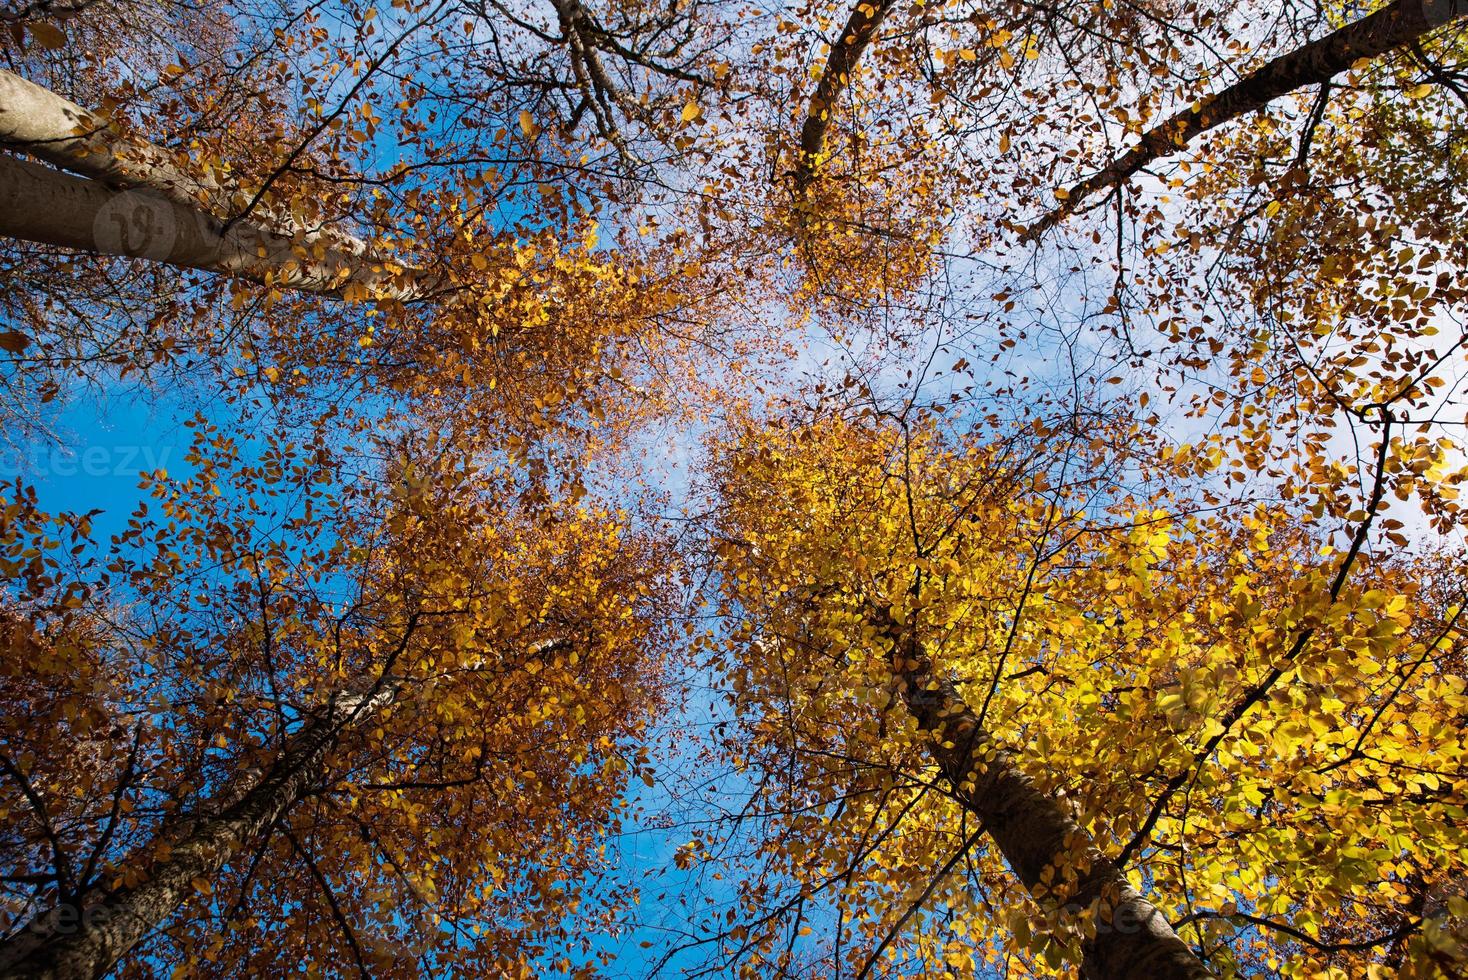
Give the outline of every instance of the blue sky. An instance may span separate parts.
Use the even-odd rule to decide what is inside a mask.
[[[142,475],[162,468],[172,476],[186,476],[190,470],[185,458],[190,444],[182,403],[166,398],[161,400],[119,387],[109,391],[83,391],[58,400],[48,420],[54,439],[30,438],[16,444],[0,444],[0,477],[10,482],[19,477],[36,488],[42,508],[51,512],[68,511],[80,513],[101,509],[92,524],[101,542],[124,526],[127,518],[147,494],[138,484]]]

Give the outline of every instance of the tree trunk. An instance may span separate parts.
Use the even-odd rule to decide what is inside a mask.
[[[339,697],[315,720],[291,735],[273,767],[255,785],[228,786],[202,809],[158,836],[169,844],[168,857],[151,862],[141,883],[83,897],[77,905],[64,905],[42,914],[0,946],[0,980],[92,980],[108,973],[115,963],[195,893],[195,879],[210,880],[244,846],[264,833],[320,782],[324,761],[342,727],[372,716],[395,700],[401,685],[392,681],[361,693]],[[150,845],[144,853],[157,853]]]
[[[359,283],[365,296],[409,301],[427,296],[436,284],[416,270],[386,271],[384,261],[370,256],[362,240],[330,230],[305,228],[293,218],[261,207],[246,220],[225,224],[237,195],[211,177],[193,173],[164,148],[115,133],[105,118],[11,72],[0,70],[0,147],[29,154],[88,179],[80,182],[4,157],[0,165],[0,235],[109,255],[145,258],[334,297],[357,293],[347,284]],[[66,205],[52,213],[60,198]]]
[[[114,191],[97,181],[78,178],[0,153],[0,236],[111,256],[147,259],[241,278],[279,288],[354,299],[389,298],[407,301],[421,296],[408,275],[396,273],[380,263],[324,246],[292,242],[245,221],[225,229],[221,222],[195,208],[186,207],[151,190]]]
[[[64,170],[104,183],[116,189],[146,189],[187,208],[202,208],[220,216],[229,216],[233,207],[230,190],[207,175],[190,172],[172,153],[151,143],[117,134],[109,124],[109,120],[13,73],[0,68],[0,146],[31,155]],[[278,216],[260,210],[256,218],[267,219],[279,234],[289,227],[293,238],[311,234],[288,220],[275,227]],[[364,243],[347,235],[332,235],[332,244],[344,251],[357,255],[365,251]]]
[[[839,39],[832,47],[825,67],[807,109],[807,114],[800,133],[799,156],[795,177],[797,190],[803,191],[814,178],[816,169],[824,152],[831,118],[840,95],[850,85],[850,77],[862,55],[873,39],[884,18],[895,4],[896,0],[860,0],[852,11]]]
[[[1397,0],[1381,10],[1273,60],[1246,77],[1192,108],[1177,114],[1145,133],[1137,145],[1094,175],[1072,186],[1062,204],[1026,231],[1026,239],[1034,239],[1076,211],[1081,203],[1096,192],[1120,185],[1154,161],[1177,151],[1195,136],[1224,123],[1265,107],[1268,103],[1300,87],[1327,82],[1362,58],[1373,58],[1417,40],[1440,27],[1468,15],[1468,0]]]
[[[1106,857],[1060,801],[1040,789],[1017,765],[1013,756],[995,742],[951,684],[934,676],[931,663],[919,644],[887,625],[894,643],[893,666],[905,705],[932,739],[934,757],[959,802],[976,817],[1019,879],[1039,902],[1074,918],[1095,905],[1096,937],[1084,944],[1083,975],[1090,980],[1205,980],[1212,975],[1172,929],[1164,916],[1127,881],[1121,869]]]

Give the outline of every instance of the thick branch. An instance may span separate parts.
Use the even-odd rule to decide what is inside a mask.
[[[23,152],[102,185],[91,197],[118,202],[100,218],[108,227],[99,242],[97,234],[69,235],[67,241],[54,240],[64,232],[17,233],[21,222],[0,218],[0,234],[103,254],[150,258],[273,284],[281,287],[338,296],[347,282],[361,282],[373,296],[407,301],[428,295],[434,284],[412,269],[396,275],[384,273],[382,261],[371,258],[362,240],[335,231],[307,228],[291,216],[261,207],[249,222],[223,222],[220,217],[233,212],[239,191],[181,164],[174,154],[151,143],[118,134],[106,118],[8,71],[0,70],[0,148]],[[150,239],[149,228],[119,226],[139,219],[143,201],[149,214],[175,228],[185,224],[197,229],[200,246],[174,259],[157,253],[166,248],[156,240],[131,251],[106,247],[117,238]],[[25,199],[29,183],[4,159],[7,172],[0,175],[0,200]],[[137,192],[130,196],[105,195],[105,188]],[[77,217],[65,212],[57,217],[64,223]]]
[[[25,152],[64,170],[102,182],[118,189],[147,189],[184,206],[206,210],[217,215],[230,215],[235,208],[232,191],[209,175],[196,172],[179,162],[174,154],[154,144],[118,133],[108,119],[13,73],[0,69],[0,147]],[[257,209],[277,233],[289,229],[293,237],[325,238],[334,248],[357,255],[366,251],[365,244],[354,237],[334,232],[323,234],[301,228],[293,218]]]
[[[154,860],[142,882],[80,900],[80,907],[61,907],[42,914],[0,947],[0,980],[87,980],[107,974],[119,959],[166,919],[196,891],[195,881],[208,881],[249,842],[263,833],[319,783],[326,757],[343,727],[372,716],[394,702],[402,686],[398,681],[377,682],[364,691],[335,698],[317,718],[292,735],[273,767],[254,785],[227,785],[199,813],[159,836],[168,843],[168,855]]]
[[[1301,87],[1325,84],[1362,58],[1373,58],[1416,41],[1437,28],[1468,15],[1468,0],[1397,0],[1377,12],[1273,60],[1236,83],[1144,133],[1138,144],[1094,175],[1072,186],[1060,205],[1028,230],[1025,237],[1032,240],[1073,214],[1086,199],[1100,191],[1118,187],[1148,165],[1182,148],[1193,138],[1217,126],[1265,107],[1269,102]]]

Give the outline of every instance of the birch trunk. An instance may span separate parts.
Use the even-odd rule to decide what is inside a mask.
[[[0,69],[0,146],[31,155],[54,166],[120,189],[146,189],[187,208],[201,208],[223,216],[232,213],[231,191],[210,176],[191,172],[169,151],[144,141],[119,135],[110,127],[108,119],[14,73]],[[348,236],[336,236],[349,244],[342,249],[357,254],[365,250],[362,243]]]
[[[98,181],[80,178],[0,153],[0,236],[115,257],[139,258],[241,278],[283,289],[291,289],[341,298],[391,298],[405,301],[421,297],[408,275],[401,275],[382,264],[323,245],[298,243],[273,234],[252,223],[240,222],[226,229],[219,221],[195,208],[187,207],[150,190],[113,191]]]
[[[409,301],[426,297],[439,285],[416,270],[389,271],[385,261],[371,257],[362,240],[327,229],[307,228],[289,216],[262,207],[244,221],[225,223],[240,194],[209,176],[195,173],[165,148],[115,133],[105,118],[11,72],[0,70],[0,147],[28,154],[88,179],[81,181],[7,157],[0,159],[0,235],[106,255],[150,259],[307,292],[357,298],[353,282],[362,288],[362,296]]]
[[[1212,975],[1172,929],[1164,916],[1127,880],[1121,869],[1106,857],[1060,801],[1037,786],[981,726],[978,718],[950,684],[934,675],[929,658],[917,643],[898,635],[892,661],[904,704],[932,739],[933,755],[959,802],[978,819],[1020,881],[1042,905],[1076,914],[1096,905],[1096,937],[1084,944],[1083,975],[1090,980],[1205,980]]]
[[[1302,47],[1274,59],[1257,70],[1194,107],[1177,114],[1143,134],[1138,144],[1094,175],[1072,186],[1061,204],[1025,233],[1027,238],[1034,239],[1076,211],[1082,202],[1097,192],[1120,185],[1157,159],[1175,153],[1193,138],[1217,126],[1265,107],[1269,102],[1299,88],[1328,81],[1361,59],[1376,57],[1420,39],[1434,30],[1468,15],[1468,0],[1397,0],[1382,9]]]
[[[160,835],[171,847],[167,859],[153,862],[141,883],[84,898],[78,906],[66,906],[44,913],[0,946],[0,980],[92,980],[106,975],[121,957],[161,924],[195,893],[194,879],[212,879],[229,860],[265,832],[320,782],[324,761],[342,727],[368,719],[395,701],[401,685],[393,682],[364,693],[337,698],[319,718],[290,736],[274,766],[254,786],[228,786],[198,814]]]

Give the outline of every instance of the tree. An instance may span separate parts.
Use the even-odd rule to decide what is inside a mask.
[[[275,286],[340,295],[348,283],[357,283],[368,294],[409,301],[432,293],[432,284],[407,289],[395,283],[407,270],[392,271],[364,257],[367,246],[355,238],[305,229],[287,216],[262,228],[251,221],[219,220],[208,207],[229,212],[230,193],[211,178],[198,177],[179,167],[168,153],[149,143],[117,139],[102,118],[9,72],[0,75],[0,105],[5,106],[0,146],[35,154],[57,166],[79,172],[93,182],[70,180],[46,169],[6,159],[7,222],[0,231],[8,237],[104,254],[155,259],[173,265],[241,276]],[[153,193],[120,197],[107,189]]]
[[[534,442],[559,403],[575,400],[602,418],[616,413],[591,402],[656,402],[655,374],[697,374],[669,361],[706,345],[699,334],[717,307],[735,298],[727,282],[715,293],[701,259],[677,241],[661,247],[598,252],[598,225],[585,211],[556,220],[539,211],[525,228],[495,229],[486,222],[486,203],[499,179],[467,172],[435,189],[414,176],[415,168],[447,167],[432,155],[379,181],[362,174],[332,180],[394,187],[427,218],[383,214],[380,188],[367,200],[374,210],[335,216],[315,173],[296,166],[313,139],[330,143],[350,99],[303,136],[285,162],[250,181],[250,161],[219,156],[224,150],[173,151],[135,134],[122,109],[96,113],[9,72],[0,75],[0,146],[74,172],[78,178],[10,156],[0,157],[6,206],[0,235],[106,256],[138,258],[178,269],[198,269],[245,282],[208,282],[194,303],[175,301],[149,318],[146,355],[130,350],[97,354],[117,344],[102,336],[75,354],[50,339],[48,277],[36,276],[11,309],[33,322],[29,329],[9,331],[11,348],[37,363],[50,360],[61,373],[101,357],[132,371],[144,360],[174,360],[182,347],[214,363],[239,357],[238,331],[251,333],[244,360],[259,364],[272,385],[279,377],[278,359],[291,362],[288,389],[309,390],[318,378],[360,377],[364,388],[473,392],[474,405],[456,404],[457,413],[489,416],[488,427],[512,446]],[[365,87],[411,33],[436,29],[442,7],[411,11],[410,23],[375,61],[361,70],[357,86],[367,120],[346,144],[367,142],[378,126]],[[323,318],[316,307],[286,299],[291,291],[346,302]],[[223,299],[247,321],[222,332],[212,323]],[[379,232],[364,238],[345,229],[354,220]],[[393,331],[376,333],[375,316],[390,315]],[[174,85],[188,73],[175,64],[163,76]],[[189,119],[196,144],[210,121]],[[381,229],[399,219],[407,223],[384,242]],[[193,292],[175,277],[162,292]],[[172,123],[176,109],[154,110]],[[634,380],[647,382],[626,398]],[[334,144],[326,155],[346,153]]]
[[[585,955],[561,923],[583,894],[621,901],[597,888],[598,843],[614,824],[637,733],[659,698],[656,662],[662,586],[652,543],[640,541],[611,514],[569,504],[529,511],[485,497],[483,478],[446,445],[435,455],[401,457],[395,470],[343,484],[344,458],[326,447],[273,440],[249,463],[236,442],[200,420],[193,477],[178,482],[155,476],[160,517],[140,511],[111,551],[88,558],[84,521],[41,514],[23,489],[7,503],[5,559],[25,586],[7,623],[7,705],[60,702],[54,711],[69,723],[51,734],[18,723],[4,739],[9,936],[0,948],[4,976],[101,976],[118,964],[155,957],[228,976],[338,958],[366,975],[412,971],[416,961],[446,972],[523,971],[536,954]],[[248,500],[293,498],[264,528]],[[91,791],[74,802],[65,788],[85,772]],[[57,533],[69,527],[79,545],[66,556]],[[30,694],[36,670],[52,679]],[[332,514],[328,529],[312,513]]]
[[[667,655],[701,658],[682,695],[728,684],[728,716],[682,718],[666,777],[692,754],[747,798],[732,816],[715,797],[665,871],[695,875],[691,936],[665,943],[663,965],[712,950],[692,971],[969,974],[986,962],[1032,973],[1427,975],[1461,969],[1462,887],[1461,373],[1464,367],[1464,16],[1459,2],[1258,5],[813,2],[770,11],[715,3],[441,0],[375,6],[208,3],[172,19],[126,0],[19,8],[0,42],[0,235],[6,433],[39,431],[75,383],[173,385],[203,405],[202,428],[267,414],[280,429],[257,460],[212,431],[189,463],[236,479],[154,479],[167,519],[130,528],[106,559],[56,578],[47,543],[87,517],[48,523],[25,488],[15,491],[3,633],[17,667],[3,674],[12,908],[103,909],[80,939],[56,916],[11,943],[12,959],[78,956],[87,971],[165,961],[206,973],[282,973],[333,960],[373,973],[588,971],[638,889],[593,854],[633,799],[623,775],[642,770]],[[506,805],[527,767],[569,843],[558,844]],[[610,677],[625,696],[598,713],[588,691]],[[586,929],[588,889],[609,892],[608,912]],[[523,619],[453,605],[483,594]],[[480,641],[507,651],[492,671]]]
[[[791,962],[779,936],[804,905],[834,904],[840,925],[812,968],[868,975],[890,954],[915,958],[925,973],[967,975],[979,960],[1016,955],[1056,965],[1083,959],[1086,977],[1192,976],[1331,966],[1363,975],[1369,962],[1453,963],[1452,927],[1463,909],[1424,911],[1462,872],[1446,827],[1463,798],[1438,775],[1458,771],[1464,742],[1450,719],[1462,697],[1462,581],[1451,558],[1367,557],[1362,547],[1380,497],[1343,553],[1320,559],[1331,530],[1286,506],[1185,507],[1194,459],[1106,460],[1136,432],[1095,418],[989,444],[916,416],[905,424],[870,419],[748,429],[722,465],[728,504],[719,528],[720,579],[740,653],[734,692],[747,718],[737,752],[763,773],[756,810],[772,815],[766,846],[792,896],[787,905],[770,894],[736,932],[721,931],[727,955],[778,970]],[[1408,825],[1424,832],[1400,850],[1390,842]]]
[[[1468,14],[1468,8],[1453,2],[1414,2],[1392,3],[1300,48],[1277,57],[1224,90],[1143,133],[1137,145],[1097,173],[1061,193],[1061,205],[1036,224],[1028,233],[1036,236],[1058,223],[1096,192],[1118,187],[1158,158],[1186,145],[1192,138],[1212,128],[1263,108],[1271,101],[1308,85],[1328,87],[1333,79],[1359,63],[1394,50],[1419,44],[1426,36]]]

